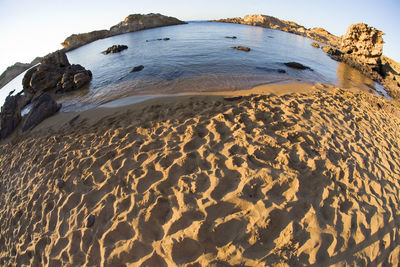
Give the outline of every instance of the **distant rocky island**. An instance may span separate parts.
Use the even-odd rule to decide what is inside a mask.
[[[215,20],[217,22],[243,24],[257,26],[274,29],[306,37],[327,45],[328,46],[322,46],[322,50],[334,59],[338,61],[342,61],[361,71],[363,73],[374,80],[382,84],[390,95],[395,98],[400,98],[400,64],[382,55],[384,41],[382,37],[383,32],[364,23],[351,24],[344,35],[339,37],[332,34],[322,28],[314,28],[308,29],[292,21],[286,21],[270,16],[259,14],[255,15],[247,15],[242,18],[239,17]]]
[[[185,22],[173,17],[166,16],[159,14],[150,13],[145,15],[139,14],[134,14],[127,16],[124,20],[110,28],[110,30],[100,30],[89,32],[90,33],[73,34],[67,38],[61,43],[63,47],[64,52],[67,52],[97,40],[121,34],[159,27],[183,24],[187,24]],[[30,63],[16,63],[12,66],[8,67],[0,76],[0,89],[17,76],[26,70],[40,62],[43,58],[37,58]]]

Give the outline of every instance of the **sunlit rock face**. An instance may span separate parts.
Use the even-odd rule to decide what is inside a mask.
[[[384,43],[382,36],[384,33],[381,31],[369,26],[364,23],[351,24],[342,38],[341,49],[344,53],[349,55],[359,62],[366,65],[371,66],[379,65]]]

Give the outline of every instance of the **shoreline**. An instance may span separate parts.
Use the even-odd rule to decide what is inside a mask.
[[[134,112],[138,112],[152,105],[171,105],[175,103],[182,103],[191,99],[202,98],[207,100],[214,99],[222,100],[226,97],[243,97],[257,94],[262,95],[266,95],[270,94],[280,96],[287,94],[305,93],[309,93],[320,90],[325,91],[334,90],[340,87],[329,84],[306,82],[298,82],[286,82],[259,85],[249,89],[231,91],[199,92],[157,95],[141,95],[122,98],[110,101],[85,111],[69,112],[59,112],[52,116],[46,119],[29,132],[37,132],[52,128],[56,128],[60,126],[64,127],[68,127],[73,123],[80,121],[94,122],[106,117],[122,113],[126,110],[130,110]],[[363,92],[369,94],[385,98],[385,97],[378,94],[378,91],[372,89],[366,90],[356,87],[344,89],[343,90],[355,93]],[[29,133],[21,133],[20,126],[15,129],[14,133],[0,143],[6,143],[17,137],[29,135]]]

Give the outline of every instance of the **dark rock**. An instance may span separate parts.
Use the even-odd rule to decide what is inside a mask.
[[[22,126],[22,131],[24,131],[31,130],[41,122],[47,118],[58,112],[61,107],[61,105],[56,103],[51,97],[49,94],[45,93],[33,102],[33,105],[31,110],[28,114]]]
[[[239,100],[243,98],[242,96],[238,96],[234,97],[224,97],[224,100],[227,101],[234,101]]]
[[[93,226],[95,222],[95,216],[92,214],[90,214],[87,218],[87,220],[86,227],[89,228]]]
[[[283,69],[278,69],[277,71],[280,73],[285,73],[287,72]]]
[[[225,38],[236,39],[238,38],[235,36],[225,36]]]
[[[312,42],[311,45],[312,46],[316,48],[320,48],[320,45],[318,43],[314,42]]]
[[[82,87],[86,84],[90,82],[92,75],[91,71],[87,70],[83,67],[81,65],[77,65],[73,64],[75,65],[68,66],[64,71],[63,75],[61,79],[57,84],[57,93],[62,93],[71,91],[76,90]]]
[[[170,40],[170,38],[163,38],[164,41],[166,41]]]
[[[106,55],[106,54],[113,53],[118,53],[124,50],[128,49],[128,46],[124,45],[114,45],[112,46],[108,48],[106,48],[108,49],[102,52],[102,53]]]
[[[65,186],[65,181],[61,179],[57,179],[57,186],[60,190],[61,189]]]
[[[50,54],[43,58],[40,65],[29,70],[25,75],[22,83],[25,94],[29,94],[35,96],[39,96],[45,92],[50,90],[57,89],[57,92],[65,92],[78,89],[85,85],[91,80],[92,74],[91,72],[80,65],[71,65],[69,62],[67,57],[63,51],[57,51]]]
[[[144,66],[142,65],[138,65],[140,66],[136,66],[130,71],[133,72],[138,72],[144,69]]]
[[[1,109],[0,118],[0,139],[3,139],[10,135],[18,125],[21,120],[20,109],[19,103],[21,98],[20,94],[14,96],[10,94],[14,93],[12,91],[7,97],[3,106]]]
[[[310,68],[299,63],[295,62],[287,62],[283,64],[287,65],[285,66],[292,68],[302,70],[310,69]]]
[[[251,50],[249,47],[239,46],[234,46],[236,47],[232,47],[232,48],[243,51],[248,52]]]

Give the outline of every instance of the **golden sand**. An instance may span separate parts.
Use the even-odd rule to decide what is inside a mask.
[[[281,266],[376,265],[383,264],[398,266],[400,250],[400,109],[391,101],[365,93],[356,93],[318,84],[295,93],[272,94],[264,89],[235,101],[225,101],[222,96],[189,96],[156,100],[116,109],[97,109],[82,113],[74,122],[67,122],[77,114],[59,114],[43,123],[33,132],[14,136],[0,145],[0,266],[229,266]],[[91,214],[95,217],[94,225],[87,227],[87,218]],[[66,185],[59,190],[56,179],[62,179]]]

